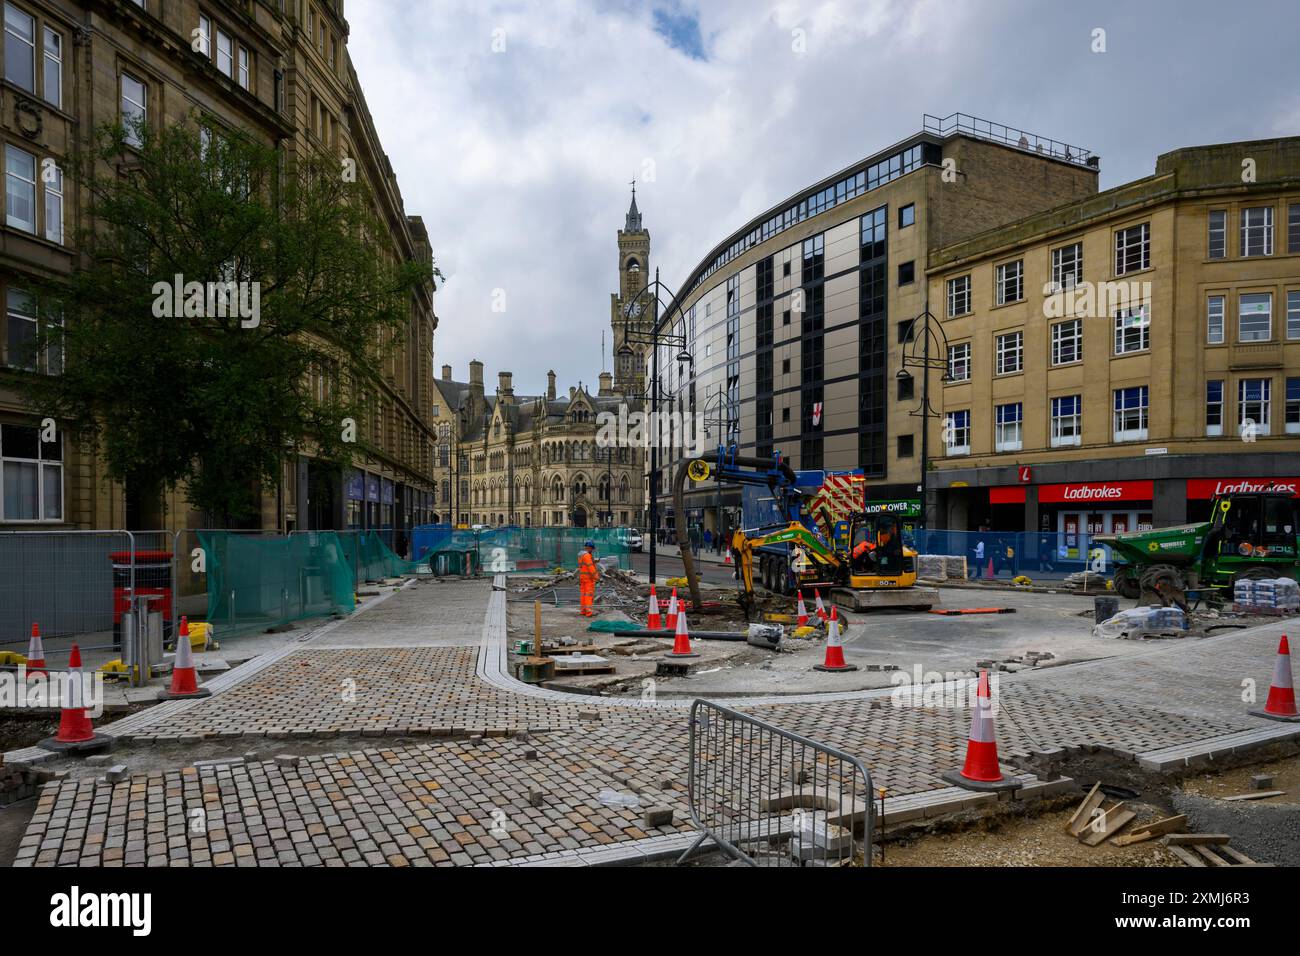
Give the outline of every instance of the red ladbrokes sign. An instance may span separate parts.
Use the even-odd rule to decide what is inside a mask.
[[[1261,492],[1271,490],[1288,493],[1294,497],[1300,497],[1300,478],[1290,477],[1280,478],[1231,478],[1189,479],[1187,483],[1187,499],[1204,500],[1222,494]]]
[[[1047,503],[1066,503],[1081,504],[1152,500],[1154,483],[1150,479],[1137,481],[1127,481],[1051,484],[1041,486],[1039,490],[1039,501]]]

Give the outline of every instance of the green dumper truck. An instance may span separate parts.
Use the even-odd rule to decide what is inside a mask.
[[[1266,491],[1220,495],[1213,500],[1211,521],[1148,531],[1095,536],[1093,543],[1110,546],[1115,561],[1114,588],[1122,597],[1137,598],[1146,593],[1218,590],[1220,598],[1231,600],[1231,586],[1240,578],[1290,578],[1300,580],[1300,502],[1283,492]]]

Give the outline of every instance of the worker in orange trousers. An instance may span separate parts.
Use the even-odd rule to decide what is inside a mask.
[[[580,553],[578,561],[578,572],[580,588],[580,615],[587,617],[594,616],[593,608],[596,586],[599,576],[599,572],[594,559],[595,542],[589,539],[585,544],[585,550]]]

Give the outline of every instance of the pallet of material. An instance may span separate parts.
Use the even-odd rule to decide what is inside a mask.
[[[594,654],[599,650],[598,646],[593,644],[587,645],[552,645],[543,643],[543,652],[544,656],[558,656],[580,654]]]
[[[555,676],[579,674],[577,675],[607,674],[616,672],[614,665],[605,658],[588,654],[577,654],[555,659]]]

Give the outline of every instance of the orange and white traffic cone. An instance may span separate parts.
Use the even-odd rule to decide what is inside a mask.
[[[1300,713],[1297,709],[1293,684],[1292,666],[1290,660],[1288,639],[1286,635],[1282,635],[1276,656],[1274,672],[1265,706],[1262,710],[1250,710],[1251,715],[1286,721],[1300,721]]]
[[[677,588],[673,587],[670,597],[666,618],[666,625],[669,630],[675,630],[679,614],[679,610],[677,594]]]
[[[802,627],[807,625],[809,617],[802,593],[801,589],[798,590],[797,613],[797,626]]]
[[[727,549],[725,553],[724,560],[724,565],[733,565],[731,549]]]
[[[651,583],[648,606],[647,630],[661,630],[663,626],[654,583]]]
[[[92,722],[86,711],[86,687],[79,647],[75,642],[71,648],[66,683],[63,688],[61,716],[57,734],[53,737],[40,741],[39,746],[47,750],[83,752],[107,748],[112,744],[111,738],[95,733]]]
[[[977,687],[977,694],[969,731],[967,751],[963,768],[959,771],[953,770],[942,774],[943,779],[967,789],[989,791],[1016,789],[1022,786],[1022,781],[1013,777],[1006,777],[1001,773],[998,756],[988,672],[981,669]]]
[[[42,640],[38,623],[34,621],[31,626],[31,633],[26,664],[26,671],[28,675],[37,674],[47,674],[45,657]]]
[[[973,711],[966,758],[961,774],[965,778],[979,782],[994,782],[1002,779],[998,758],[994,723],[987,671],[981,671],[977,689],[976,705]]]
[[[820,621],[825,622],[829,621],[826,609],[818,589],[815,589],[815,601],[816,615]]]
[[[992,558],[990,557],[987,563],[985,575],[986,579],[991,579],[995,578]]]
[[[689,638],[686,614],[683,612],[677,615],[673,650],[664,656],[671,658],[693,658],[701,655],[692,651]]]
[[[211,696],[211,690],[198,686],[194,656],[190,640],[188,621],[186,617],[181,617],[171,680],[169,688],[159,691],[158,696],[159,700],[198,698]]]
[[[820,671],[836,672],[857,671],[857,666],[846,663],[843,651],[843,643],[836,609],[833,605],[828,623],[827,640],[824,662],[819,665],[814,665],[814,669]]]

